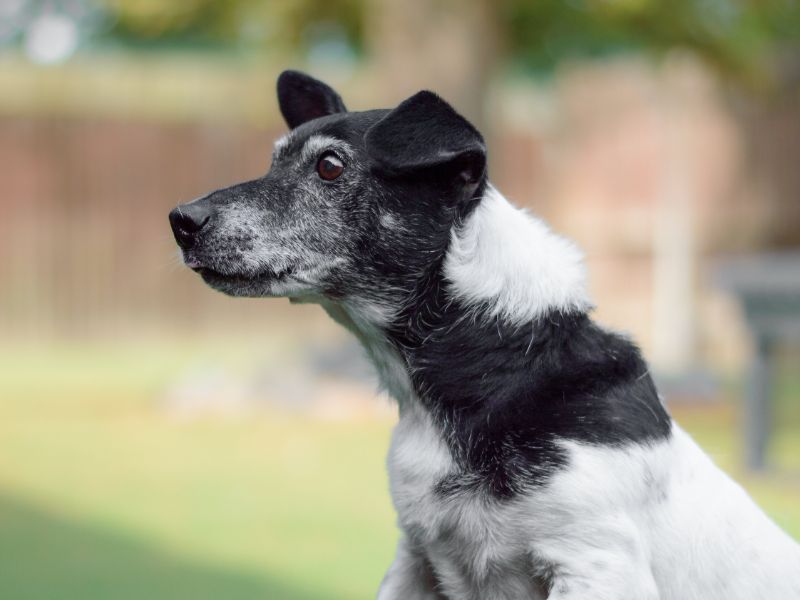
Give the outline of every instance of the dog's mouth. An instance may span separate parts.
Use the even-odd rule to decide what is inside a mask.
[[[281,282],[291,277],[294,273],[294,267],[286,267],[278,270],[268,269],[264,269],[252,275],[234,274],[224,273],[208,267],[202,266],[189,265],[192,270],[200,275],[206,283],[213,286],[216,284],[243,284],[262,283]]]
[[[282,266],[261,266],[253,272],[225,268],[221,271],[215,263],[212,267],[204,260],[189,255],[184,257],[184,264],[200,276],[209,287],[231,296],[254,297],[306,297],[315,296],[320,292],[321,278],[328,269],[318,266],[309,266],[298,261]]]

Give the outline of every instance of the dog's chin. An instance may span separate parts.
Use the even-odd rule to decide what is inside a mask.
[[[223,273],[207,267],[193,267],[194,271],[200,275],[204,282],[212,288],[229,296],[242,297],[286,297],[303,296],[313,293],[313,287],[307,283],[298,279],[292,269],[287,269],[280,271],[266,271],[254,275],[234,274]]]

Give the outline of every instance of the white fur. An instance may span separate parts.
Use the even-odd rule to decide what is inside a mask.
[[[238,236],[247,235],[252,245],[247,250],[237,253],[237,270],[245,274],[256,274],[263,269],[269,267],[277,270],[290,265],[296,253],[292,243],[298,236],[294,227],[281,227],[269,236],[258,235],[258,229],[263,218],[263,213],[258,207],[241,203],[231,203],[217,210],[225,217],[220,219],[215,231],[215,236],[223,240],[234,239]],[[325,256],[312,256],[307,252],[308,258],[321,262],[325,260]]]
[[[439,432],[422,410],[407,410],[394,432],[389,461],[391,488],[401,527],[410,536],[401,540],[398,558],[386,577],[378,599],[425,598],[434,590],[419,586],[413,594],[410,581],[401,575],[409,573],[424,583],[424,569],[434,569],[446,598],[470,600],[509,600],[519,598],[548,598],[552,600],[790,600],[800,598],[800,548],[762,513],[742,489],[719,470],[676,424],[671,439],[657,444],[611,448],[564,441],[571,461],[568,468],[556,474],[548,484],[517,500],[502,502],[473,493],[444,499],[433,492],[434,485],[455,467]],[[553,582],[549,597],[534,579],[537,573]],[[392,593],[402,588],[406,596]]]
[[[402,356],[385,338],[381,332],[380,327],[389,323],[393,315],[390,309],[356,298],[351,298],[346,302],[337,304],[322,299],[321,305],[331,318],[355,335],[365,350],[370,361],[376,369],[382,386],[399,404],[401,415],[406,407],[418,402],[413,391],[413,386],[408,373],[408,366]]]
[[[280,158],[283,153],[289,145],[292,140],[292,133],[291,131],[276,140],[273,147],[273,160]]]
[[[325,150],[330,149],[338,150],[348,156],[352,156],[352,150],[347,144],[336,138],[329,136],[317,134],[309,137],[304,143],[300,153],[300,161],[304,162],[316,157]],[[291,131],[275,141],[273,147],[273,160],[277,160],[281,158],[288,147],[294,140],[294,131]]]
[[[406,230],[401,220],[396,214],[387,210],[383,210],[380,215],[380,220],[381,226],[385,229],[396,232]]]
[[[336,150],[350,157],[351,151],[348,145],[337,139],[329,136],[321,135],[312,135],[305,142],[301,151],[301,162],[307,162],[316,158],[327,150]]]
[[[740,487],[724,474],[677,425],[673,425],[673,438],[655,445],[631,445],[626,448],[597,447],[565,441],[571,457],[570,468],[557,475],[545,489],[524,501],[529,513],[549,516],[538,519],[529,534],[532,548],[540,558],[559,566],[550,598],[583,598],[585,589],[595,599],[727,600],[800,598],[800,547],[767,518]]]
[[[442,478],[454,472],[455,466],[448,448],[427,412],[417,403],[408,403],[393,434],[389,457],[390,487],[400,526],[406,537],[401,540],[397,557],[385,579],[378,596],[379,600],[425,598],[434,591],[418,573],[433,569],[440,590],[453,599],[491,600],[497,598],[538,598],[540,591],[533,577],[533,566],[527,557],[525,539],[513,534],[520,524],[511,521],[488,500],[481,495],[469,494],[443,500],[433,488]],[[413,583],[407,579],[409,575],[418,579]],[[405,595],[398,595],[397,590],[403,590]]]
[[[444,267],[445,278],[450,282],[453,294],[470,304],[489,307],[489,313],[519,324],[527,323],[551,310],[566,312],[589,309],[591,305],[586,288],[586,277],[581,253],[573,243],[553,233],[544,223],[512,205],[494,187],[489,187],[484,197],[462,227],[454,231]]]

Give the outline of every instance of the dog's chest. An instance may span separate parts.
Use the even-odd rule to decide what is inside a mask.
[[[446,504],[435,489],[438,482],[454,472],[456,467],[449,450],[436,426],[421,407],[413,405],[404,407],[400,420],[393,433],[388,462],[391,493],[401,524],[405,531],[412,531],[421,538],[413,541],[429,541],[436,537],[437,529],[441,527],[444,512],[452,512],[456,506]]]
[[[536,570],[531,558],[526,538],[514,513],[516,509],[488,499],[480,492],[461,492],[457,494],[442,494],[436,487],[443,479],[455,473],[458,469],[438,429],[424,410],[417,406],[405,409],[393,434],[388,462],[392,497],[398,514],[400,526],[413,545],[421,550],[439,578],[445,580],[448,589],[475,590],[489,584],[496,592],[498,587],[508,587],[508,598],[524,593],[524,597],[537,598],[538,588],[533,576]]]

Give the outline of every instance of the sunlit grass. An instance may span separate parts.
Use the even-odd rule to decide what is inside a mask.
[[[211,360],[235,367],[253,359],[235,345],[209,348],[182,346],[32,350],[0,350],[0,598],[126,598],[342,599],[371,598],[393,553],[396,534],[384,467],[391,423],[389,419],[322,421],[303,414],[267,409],[245,415],[177,417],[163,408],[162,393],[176,373]],[[793,417],[782,420],[772,458],[778,470],[766,476],[747,476],[741,471],[736,412],[729,406],[676,409],[677,418],[720,463],[745,485],[765,508],[796,537],[800,537],[800,426]],[[297,359],[283,350],[260,349],[271,363]],[[796,403],[797,389],[783,390]]]
[[[70,528],[113,534],[124,548],[130,540],[146,540],[153,550],[198,565],[222,568],[262,582],[254,587],[252,598],[268,597],[274,578],[282,581],[284,598],[371,598],[393,553],[396,536],[384,468],[390,422],[324,422],[281,412],[219,418],[175,419],[161,408],[158,395],[172,374],[197,357],[198,352],[170,350],[166,353],[109,352],[67,353],[29,357],[5,355],[0,380],[0,513],[23,504],[42,516],[41,528],[34,522],[22,530],[28,535],[41,536],[42,568],[35,587],[42,594],[25,597],[50,598],[45,582],[48,578],[59,588],[58,598],[110,597],[96,593],[93,582],[98,577],[90,561],[82,565],[84,575],[59,571],[76,568],[69,557],[49,555],[51,521],[69,524]],[[16,541],[10,539],[0,518],[0,598],[18,573]],[[127,565],[112,561],[112,567],[123,580]],[[180,598],[166,589],[161,598]],[[77,534],[76,545],[88,536]],[[97,553],[85,548],[90,559]]]

